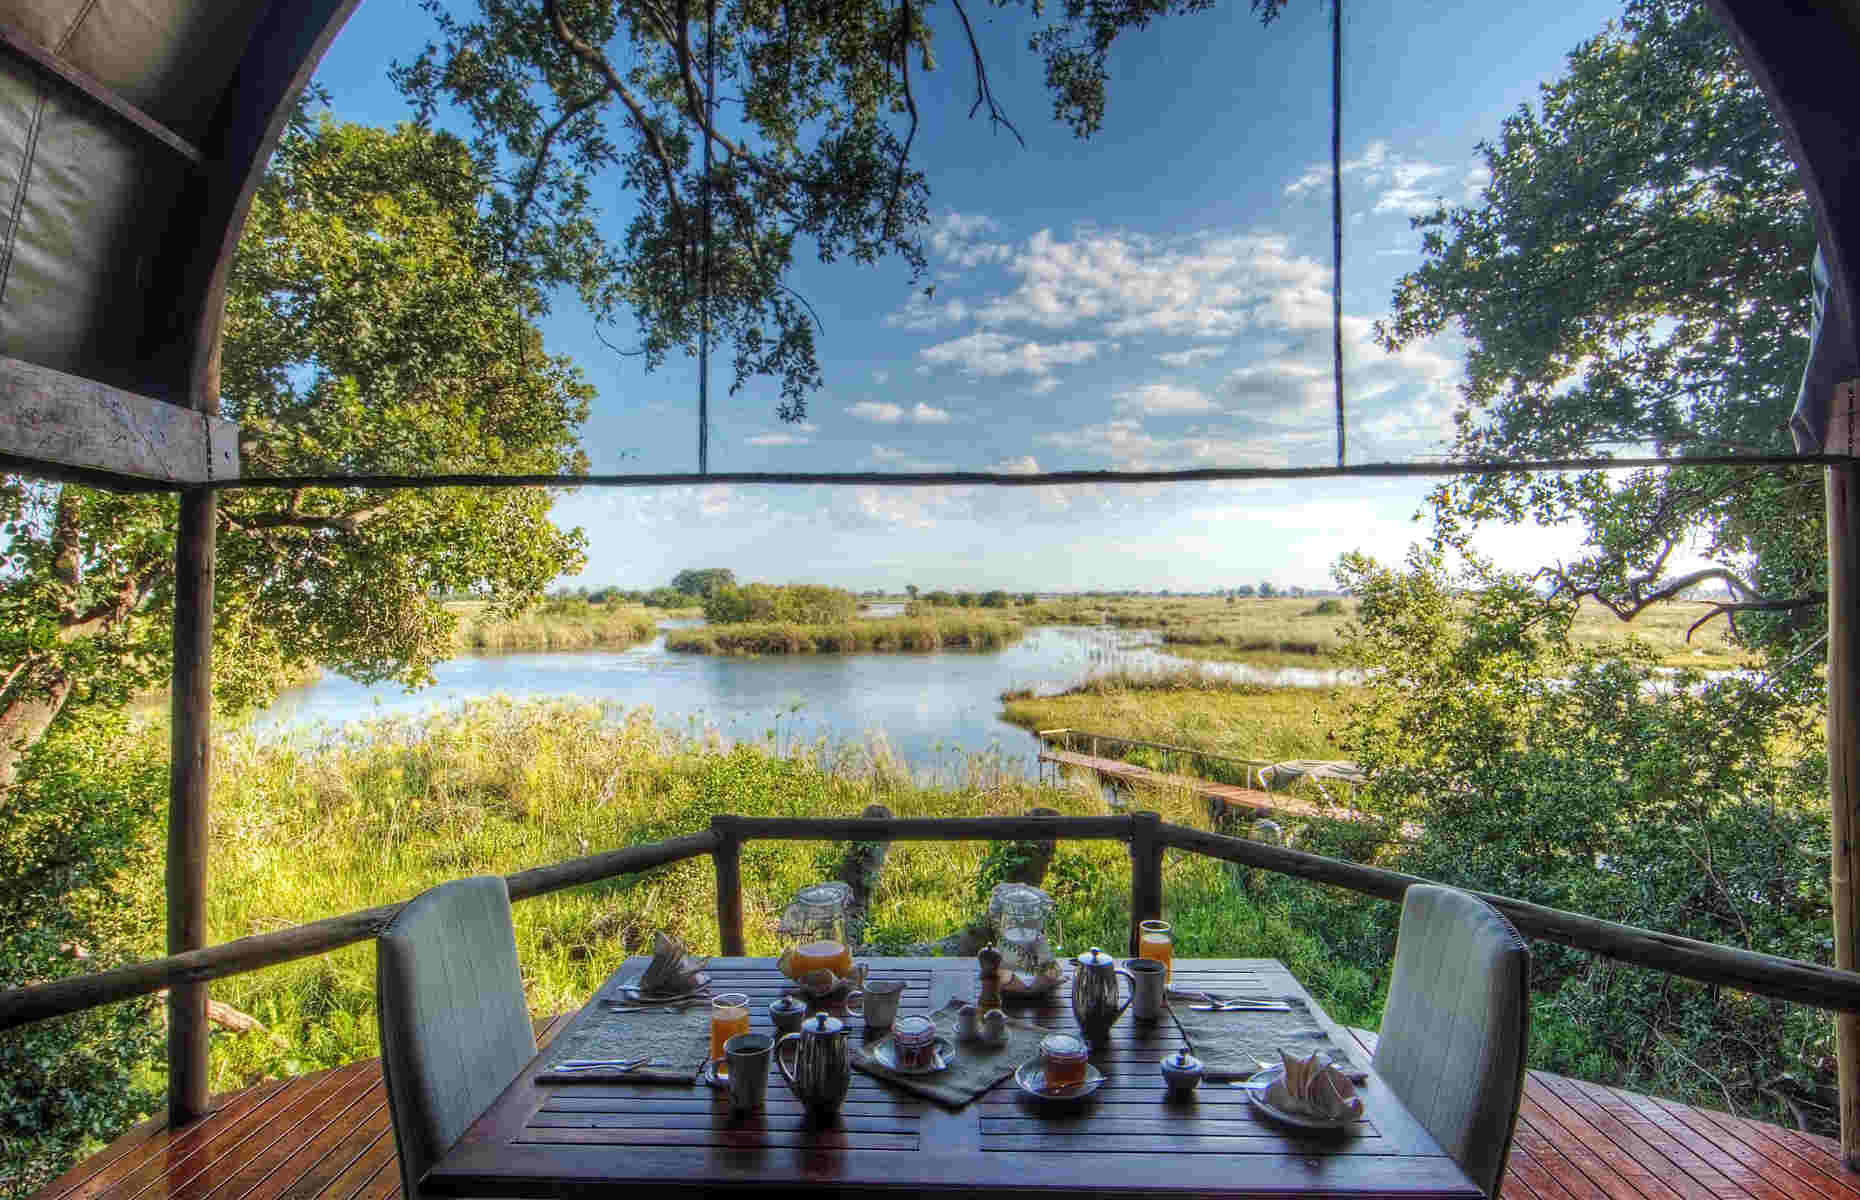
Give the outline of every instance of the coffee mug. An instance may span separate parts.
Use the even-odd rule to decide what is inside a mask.
[[[899,980],[877,980],[866,982],[864,989],[852,991],[845,999],[846,1011],[863,1016],[867,1029],[881,1030],[890,1028],[895,1021],[905,983]]]
[[[729,1092],[731,1110],[739,1113],[753,1111],[762,1107],[766,1097],[769,1068],[774,1039],[765,1034],[748,1033],[735,1035],[726,1041],[723,1055],[709,1060],[706,1065],[706,1082],[715,1089]],[[719,1080],[716,1069],[720,1064],[727,1064],[728,1076]]]
[[[1124,965],[1132,982],[1133,995],[1129,1006],[1133,1021],[1155,1024],[1163,1019],[1167,1007],[1166,990],[1168,965],[1159,960],[1146,958],[1129,959]]]

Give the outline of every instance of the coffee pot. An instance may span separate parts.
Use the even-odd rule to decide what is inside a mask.
[[[1115,958],[1094,946],[1075,960],[1079,968],[1073,980],[1071,1000],[1074,1015],[1084,1036],[1089,1042],[1098,1043],[1106,1039],[1111,1028],[1129,1005],[1135,993],[1136,981],[1128,971],[1118,966]],[[1133,993],[1119,1004],[1119,975],[1131,980]]]
[[[782,1035],[775,1045],[775,1060],[795,1095],[812,1113],[828,1114],[838,1110],[849,1090],[851,1069],[846,1027],[842,1021],[823,1012],[804,1020],[799,1031]],[[782,1051],[791,1041],[795,1046],[792,1070]]]

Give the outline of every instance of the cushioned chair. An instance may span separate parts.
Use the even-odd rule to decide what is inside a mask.
[[[1523,1089],[1529,1022],[1528,984],[1530,955],[1526,943],[1502,914],[1476,897],[1450,888],[1416,884],[1406,891],[1391,984],[1375,1057],[1375,1068],[1441,1146],[1489,1196],[1496,1196],[1508,1156]]]
[[[418,1200],[420,1178],[533,1058],[537,1048],[523,996],[506,883],[500,876],[484,876],[443,884],[411,900],[377,939],[377,1000],[383,1068],[406,1200]]]

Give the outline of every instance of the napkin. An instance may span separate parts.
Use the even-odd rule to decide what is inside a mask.
[[[1263,1097],[1267,1103],[1286,1112],[1327,1121],[1354,1120],[1362,1115],[1363,1107],[1350,1080],[1320,1053],[1301,1058],[1279,1051],[1285,1072],[1267,1087]]]

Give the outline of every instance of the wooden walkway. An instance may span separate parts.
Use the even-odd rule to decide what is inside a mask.
[[[1844,1172],[1834,1140],[1533,1070],[1501,1194],[1503,1200],[1860,1200],[1860,1177]],[[211,1115],[178,1132],[167,1129],[163,1117],[146,1122],[36,1194],[31,1200],[395,1200],[401,1187],[377,1059],[310,1075],[263,1083],[219,1098]],[[544,1041],[564,1020],[558,1016],[538,1030]],[[1373,1050],[1376,1035],[1353,1030],[1366,1049]]]
[[[1039,762],[1092,770],[1101,776],[1140,786],[1187,791],[1203,801],[1217,826],[1221,817],[1233,812],[1245,817],[1269,816],[1276,812],[1306,817],[1337,816],[1337,811],[1324,812],[1317,805],[1281,794],[1211,781],[1192,776],[1166,773],[1118,759],[1105,758],[1049,747],[1038,753]]]

